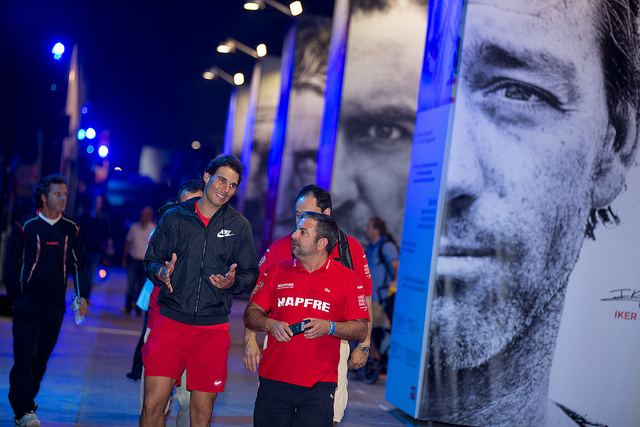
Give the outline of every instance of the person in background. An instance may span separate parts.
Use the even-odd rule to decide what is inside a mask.
[[[47,363],[57,341],[65,311],[65,299],[68,272],[73,275],[75,292],[82,301],[78,311],[82,316],[87,312],[86,293],[86,255],[79,225],[69,217],[63,215],[67,202],[67,178],[59,174],[42,177],[34,189],[33,196],[38,211],[21,217],[14,225],[8,240],[4,271],[4,280],[8,295],[13,305],[13,343],[14,363],[9,376],[9,400],[15,415],[15,425],[22,427],[38,427],[40,423],[35,413],[38,406],[34,401],[46,370]]]
[[[88,280],[87,287],[87,302],[90,306],[91,292],[95,283],[95,274],[99,263],[107,261],[106,257],[114,254],[110,222],[107,216],[102,211],[104,201],[101,195],[97,195],[92,201],[91,209],[78,218],[78,222],[81,226],[84,243],[87,255]]]
[[[390,288],[395,282],[398,270],[399,256],[397,244],[387,229],[385,221],[378,217],[371,217],[367,225],[364,229],[364,233],[369,242],[365,251],[373,283],[372,324],[371,353],[372,357],[379,361],[384,358],[379,352],[384,334],[385,323],[390,326],[390,314],[385,312],[387,299],[392,293]]]
[[[144,257],[149,237],[155,228],[155,224],[153,221],[153,210],[151,206],[146,206],[141,211],[139,220],[131,225],[127,234],[123,253],[122,266],[127,268],[127,288],[124,308],[120,310],[123,315],[129,315],[145,281]],[[140,315],[141,311],[137,306],[136,308],[137,314]]]
[[[374,300],[378,303],[382,303],[387,294],[387,290],[391,282],[395,280],[397,273],[399,260],[399,256],[397,244],[391,235],[388,233],[385,221],[378,217],[371,217],[364,231],[369,242],[365,251],[373,283],[373,290]]]

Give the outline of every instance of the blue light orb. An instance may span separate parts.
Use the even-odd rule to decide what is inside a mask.
[[[80,129],[77,133],[77,136],[78,140],[82,140],[87,136],[85,131],[84,129]]]
[[[101,158],[105,158],[108,154],[109,150],[105,145],[101,145],[98,150],[98,153]]]
[[[88,128],[86,131],[86,137],[89,139],[93,139],[96,137],[96,133],[95,129],[91,128]]]
[[[65,50],[65,46],[61,43],[57,42],[52,49],[52,53],[54,54],[54,59],[56,60],[60,60]]]
[[[94,151],[94,147],[92,145],[88,145],[87,148],[87,152],[88,154],[92,154]]]

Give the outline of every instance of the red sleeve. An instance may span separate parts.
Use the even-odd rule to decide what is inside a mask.
[[[269,285],[270,281],[269,279],[275,275],[275,271],[278,267],[270,268],[270,269],[259,277],[259,280],[252,293],[250,301],[254,303],[263,309],[268,313],[271,309],[271,297],[272,291]]]
[[[357,275],[350,275],[350,279],[346,282],[346,302],[344,306],[344,320],[366,319],[370,318],[367,304],[365,298],[365,294],[358,287],[359,281]]]
[[[365,253],[360,243],[354,238],[348,235],[349,249],[351,255],[353,264],[353,268],[360,280],[360,282],[363,286],[365,296],[371,296],[373,293],[373,285],[369,268]]]
[[[278,239],[271,244],[264,254],[259,263],[259,278],[262,278],[269,268],[276,263],[292,259],[291,248],[291,236],[289,235]]]

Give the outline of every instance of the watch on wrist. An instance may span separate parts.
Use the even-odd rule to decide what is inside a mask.
[[[370,351],[370,347],[366,345],[363,344],[358,346],[358,348],[364,353],[366,353]]]

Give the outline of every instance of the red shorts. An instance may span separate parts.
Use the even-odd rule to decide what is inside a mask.
[[[156,323],[152,329],[142,350],[143,360],[145,368],[145,376],[158,376],[172,378],[179,384],[182,372],[187,368],[187,382],[186,386],[187,390],[215,393],[224,392],[227,379],[227,362],[230,343],[229,324],[205,326],[197,326],[184,324],[159,315]]]

